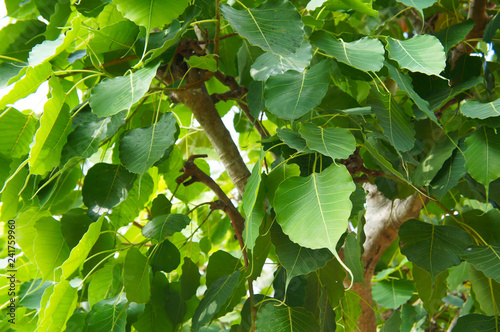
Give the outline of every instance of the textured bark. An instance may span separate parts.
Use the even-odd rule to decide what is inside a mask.
[[[403,222],[409,219],[418,217],[424,203],[417,193],[405,199],[397,199],[393,201],[389,200],[379,191],[375,185],[369,183],[365,183],[364,188],[367,193],[366,200],[367,207],[365,217],[366,221],[364,230],[366,237],[364,245],[364,252],[362,257],[364,264],[364,283],[357,283],[353,285],[353,289],[360,297],[360,302],[362,309],[362,313],[358,321],[358,329],[362,332],[367,332],[376,331],[376,318],[373,309],[373,305],[371,281],[375,268],[384,251],[392,244],[397,237],[399,228]]]

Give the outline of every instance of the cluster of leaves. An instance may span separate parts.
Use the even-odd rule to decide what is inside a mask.
[[[0,100],[0,153],[1,221],[5,224],[0,251],[5,258],[14,239],[21,250],[16,251],[17,308],[15,329],[9,322],[8,278],[0,279],[1,331],[126,331],[214,330],[250,331],[253,323],[258,330],[354,331],[361,311],[358,294],[344,287],[344,279],[363,283],[364,191],[358,183],[367,177],[346,167],[344,161],[355,152],[363,159],[363,168],[385,176],[370,179],[389,200],[416,195],[429,202],[418,220],[409,220],[400,229],[401,250],[396,242],[384,254],[377,267],[373,291],[378,322],[388,331],[406,331],[455,325],[454,331],[499,329],[500,291],[500,212],[496,209],[500,203],[500,99],[496,99],[497,60],[467,54],[451,62],[453,49],[475,25],[466,19],[468,6],[456,0],[441,1],[271,0],[212,1],[200,0],[81,0],[75,3],[68,0],[6,0],[7,12],[13,21],[0,31],[0,85],[6,88]],[[178,58],[177,47],[184,38],[200,39],[206,55],[184,59],[189,68],[233,76],[249,93],[215,104],[221,116],[234,111],[234,130],[240,134],[240,148],[254,166],[239,208],[246,219],[243,236],[249,264],[246,268],[228,216],[201,204],[215,197],[201,182],[182,187],[175,183],[184,160],[191,154],[207,153],[212,161],[218,159],[187,107],[168,95],[188,87],[182,79],[165,88],[157,74],[159,67],[171,69]],[[17,101],[45,88],[49,91],[41,112],[15,109]],[[272,135],[262,139],[238,106],[244,104]],[[484,40],[499,48],[495,38],[500,19],[495,16],[486,29]],[[223,94],[229,88],[211,76],[205,83],[210,94]],[[214,172],[223,191],[230,193],[233,187],[226,173]],[[257,294],[247,295],[247,281],[259,286]],[[209,163],[197,160],[197,166],[210,175]],[[260,275],[267,276],[274,271],[272,280],[255,282]],[[487,53],[483,42],[476,51]]]

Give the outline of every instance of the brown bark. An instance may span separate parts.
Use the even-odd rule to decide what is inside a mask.
[[[364,229],[366,237],[364,245],[364,252],[362,257],[364,264],[364,283],[355,283],[352,288],[360,297],[360,304],[362,308],[362,313],[358,320],[358,329],[362,332],[367,332],[376,331],[377,326],[375,314],[373,307],[371,280],[374,274],[375,268],[383,253],[394,241],[397,237],[399,228],[403,222],[409,219],[418,217],[424,203],[417,193],[405,199],[397,199],[393,201],[389,200],[379,191],[375,185],[365,182],[364,187],[367,193],[366,200],[367,207],[365,217],[366,221]]]

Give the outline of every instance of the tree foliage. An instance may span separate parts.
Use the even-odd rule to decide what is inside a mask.
[[[10,23],[0,30],[0,196],[2,275],[11,276],[0,280],[0,330],[5,331],[344,331],[382,331],[499,330],[500,290],[500,101],[497,97],[499,21],[495,2],[473,1],[243,0],[87,0],[73,1],[5,0]],[[47,94],[42,108],[23,109],[20,101],[33,94]]]

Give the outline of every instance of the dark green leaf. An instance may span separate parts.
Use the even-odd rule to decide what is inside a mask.
[[[356,147],[355,137],[350,132],[350,131],[344,128],[326,128],[318,127],[310,123],[304,123],[299,131],[300,135],[305,139],[308,148],[321,153],[334,159],[342,158],[347,159],[354,151]]]
[[[448,27],[435,33],[435,37],[439,39],[443,46],[446,53],[454,46],[464,39],[465,37],[474,26],[474,22],[471,18],[465,21],[458,24],[455,24]]]
[[[147,303],[151,295],[150,284],[151,269],[148,263],[148,260],[137,248],[133,247],[128,250],[123,267],[123,283],[128,301],[139,303]]]
[[[461,258],[465,260],[469,263],[473,265],[476,269],[484,273],[486,277],[491,278],[495,280],[500,283],[500,246],[495,246],[489,245],[487,246],[472,246],[471,248],[467,248],[461,256]]]
[[[164,272],[169,273],[176,269],[180,263],[180,255],[179,251],[175,245],[171,243],[168,239],[164,239],[162,242],[153,247],[149,251],[150,255],[147,262],[151,265],[153,273],[160,271]]]
[[[305,332],[312,332],[319,331],[320,328],[312,313],[302,308],[296,308],[283,305],[278,306],[278,303],[270,302],[263,307],[259,312],[256,323],[256,329],[262,331],[284,331]]]
[[[142,230],[142,233],[145,237],[154,239],[160,242],[164,240],[166,236],[170,236],[177,232],[179,232],[187,226],[191,221],[189,217],[185,215],[179,214],[168,214],[166,215],[162,215],[154,218],[146,224]]]

